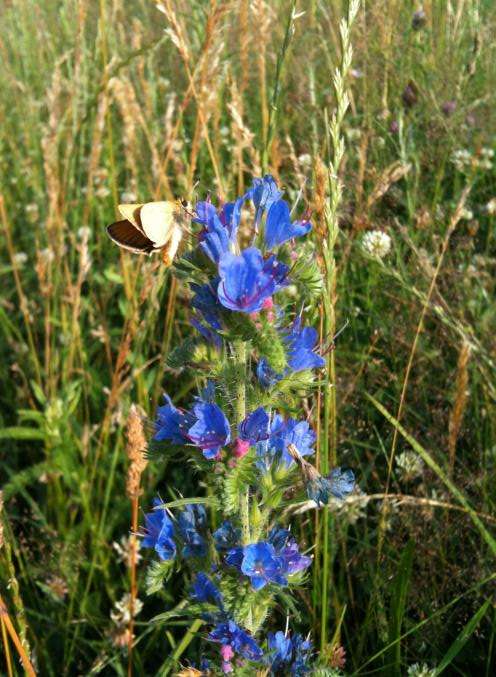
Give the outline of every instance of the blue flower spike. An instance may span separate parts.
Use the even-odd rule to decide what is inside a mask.
[[[145,514],[145,526],[144,530],[145,534],[142,540],[142,547],[149,548],[153,548],[157,553],[160,559],[164,561],[168,561],[175,558],[177,550],[175,540],[175,529],[173,521],[165,509],[159,508],[150,513]],[[155,508],[162,505],[162,501],[158,498],[154,498],[153,504]]]

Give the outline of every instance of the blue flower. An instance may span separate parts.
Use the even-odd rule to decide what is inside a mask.
[[[301,319],[297,318],[288,332],[284,335],[284,342],[287,348],[288,364],[290,368],[293,372],[298,372],[307,369],[320,368],[325,365],[325,360],[319,355],[313,352],[318,340],[318,332],[312,327],[301,328]]]
[[[281,415],[276,414],[272,420],[269,442],[269,451],[273,450],[278,453],[287,467],[294,462],[287,450],[288,444],[293,444],[296,448],[301,456],[312,455],[314,452],[313,446],[315,442],[316,436],[314,432],[306,421],[300,421],[290,418],[285,421]]]
[[[260,441],[268,439],[269,435],[269,416],[263,407],[260,407],[250,414],[239,424],[238,429],[240,439],[248,442],[253,445]]]
[[[282,192],[278,190],[276,182],[271,175],[266,175],[262,178],[257,178],[253,179],[252,185],[248,193],[254,204],[256,209],[256,214],[255,223],[259,222],[263,212],[270,210],[272,204],[280,198],[282,194]]]
[[[340,500],[346,498],[354,489],[356,485],[355,476],[351,469],[343,469],[338,467],[333,469],[327,477],[318,477],[307,482],[306,489],[308,497],[316,502],[317,506],[328,504],[331,496]]]
[[[194,417],[189,413],[176,408],[172,403],[171,398],[164,394],[167,404],[157,409],[157,418],[155,424],[155,434],[153,439],[157,441],[169,440],[175,444],[183,444],[188,441],[187,431],[194,421]]]
[[[238,626],[233,620],[220,622],[210,633],[208,637],[211,641],[219,643],[223,646],[230,646],[235,653],[248,660],[257,661],[263,657],[263,652],[251,635]]]
[[[228,566],[232,566],[241,571],[241,566],[243,561],[244,551],[243,547],[238,546],[230,549],[227,553],[225,560],[225,562]]]
[[[230,441],[230,428],[228,420],[218,405],[198,399],[193,407],[193,411],[196,421],[187,431],[188,438],[197,446],[201,448],[206,459],[214,459],[220,451],[220,449]]]
[[[231,242],[236,242],[237,232],[241,217],[241,207],[249,194],[247,193],[233,202],[225,203],[219,215],[219,217],[223,225],[227,230]]]
[[[312,564],[312,558],[300,554],[298,546],[291,534],[288,530],[277,528],[272,529],[269,535],[268,542],[273,545],[276,554],[281,564],[284,575],[289,576],[305,569]]]
[[[284,634],[281,630],[275,633],[268,633],[268,646],[271,651],[269,658],[269,663],[272,669],[275,670],[281,669],[291,660],[292,654],[292,640]]]
[[[261,252],[256,248],[252,247],[244,250],[239,257],[229,253],[224,254],[220,260],[219,265],[220,282],[218,286],[218,297],[221,304],[231,310],[249,313],[261,311],[265,300],[271,297],[284,282],[288,267],[272,258],[269,262],[264,262]]]
[[[195,327],[200,334],[204,337],[207,342],[213,344],[219,351],[222,346],[222,339],[220,335],[209,327],[204,325],[197,319],[194,316],[191,320],[191,325]]]
[[[287,581],[283,573],[283,566],[275,551],[274,546],[269,543],[261,542],[259,543],[251,544],[244,547],[241,568],[242,573],[250,577],[252,586],[255,590],[259,590],[269,583],[273,582],[279,585],[286,585]]]
[[[311,658],[312,645],[311,641],[304,639],[300,634],[296,634],[291,638],[280,631],[274,634],[269,633],[268,638],[268,646],[271,652],[267,659],[267,664],[270,665],[272,671],[284,671],[284,674],[289,674],[295,677],[302,677],[310,673],[310,667],[309,662]]]
[[[206,528],[206,512],[204,506],[200,504],[188,504],[178,517],[178,529],[184,544],[182,550],[182,554],[185,558],[206,556],[207,551],[207,544],[204,535]]]
[[[263,389],[268,389],[275,385],[283,376],[282,374],[277,374],[270,366],[266,358],[263,357],[259,360],[256,371],[258,380]]]
[[[174,539],[175,530],[173,522],[164,508],[145,514],[145,535],[142,541],[142,546],[148,548],[153,548],[162,560],[167,561],[173,559],[176,554],[176,545]],[[162,501],[157,497],[153,502],[154,506],[162,505]]]
[[[222,326],[220,318],[220,313],[222,308],[218,301],[215,290],[219,282],[219,278],[216,277],[209,283],[202,285],[193,283],[189,286],[194,293],[191,303],[192,307],[199,311],[205,320],[213,329],[220,330]]]
[[[216,549],[220,552],[229,550],[235,547],[239,544],[241,536],[241,530],[233,526],[231,522],[226,520],[222,524],[217,530],[213,532],[213,537]]]
[[[210,603],[215,605],[222,609],[223,605],[223,598],[221,593],[207,575],[203,572],[199,572],[194,580],[191,592],[191,596],[197,601],[203,603]]]
[[[195,222],[202,224],[204,228],[199,235],[200,247],[211,260],[217,263],[222,255],[229,251],[229,243],[230,243],[228,231],[221,221],[214,206],[207,201],[197,203],[196,208],[196,215]]]
[[[302,236],[308,233],[312,227],[310,222],[306,221],[299,221],[291,222],[290,211],[289,207],[286,201],[282,200],[278,200],[273,202],[268,212],[265,227],[265,242],[268,249],[271,249],[293,238]]]

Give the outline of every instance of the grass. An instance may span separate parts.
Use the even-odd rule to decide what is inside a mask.
[[[338,462],[355,468],[368,498],[351,503],[337,514],[303,514],[298,520],[302,538],[318,552],[312,577],[299,599],[301,631],[311,631],[331,663],[339,646],[345,647],[348,674],[404,675],[414,662],[454,675],[493,675],[496,665],[493,593],[496,459],[495,294],[495,209],[485,207],[496,197],[496,171],[485,149],[494,149],[495,7],[487,0],[425,1],[425,26],[411,27],[416,4],[392,0],[362,3],[351,33],[352,64],[343,86],[351,101],[334,134],[333,114],[340,111],[332,76],[343,64],[339,26],[348,11],[348,3],[168,0],[161,3],[71,0],[13,0],[0,8],[0,121],[0,219],[2,231],[0,321],[0,431],[3,502],[0,591],[8,616],[2,616],[3,672],[20,675],[19,657],[29,656],[38,674],[124,674],[128,669],[126,626],[115,605],[131,588],[126,542],[134,516],[127,492],[126,420],[132,402],[152,417],[164,389],[180,401],[198,386],[188,371],[165,368],[166,354],[189,336],[188,301],[182,287],[159,263],[119,253],[104,234],[119,201],[234,194],[267,168],[283,183],[292,201],[300,192],[313,213],[315,255],[327,277],[322,313],[310,318],[327,340],[348,322],[329,357],[333,376],[308,406],[320,439],[319,464]],[[150,625],[147,620],[182,603],[184,587],[179,575],[160,596],[144,598],[145,554],[137,566],[138,597],[145,604],[135,621],[134,674],[173,674],[173,660],[196,659],[198,629],[171,617]],[[152,455],[141,479],[141,511],[158,489],[167,502],[196,493],[194,479],[184,475],[181,460]],[[361,245],[364,233],[377,228],[392,237],[392,250],[382,261],[366,255]],[[453,163],[453,152],[470,151],[462,168]],[[334,206],[338,176],[343,192]],[[341,159],[337,138],[344,139]]]

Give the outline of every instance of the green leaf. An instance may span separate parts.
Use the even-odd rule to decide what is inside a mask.
[[[393,585],[393,592],[391,600],[389,632],[389,641],[395,643],[391,651],[390,662],[394,667],[394,674],[401,675],[401,631],[412,569],[413,559],[415,544],[413,540],[410,540],[403,552],[399,563],[398,570]]]
[[[23,427],[14,427],[16,426],[0,429],[0,439],[25,440],[44,440],[46,436],[44,432],[40,430],[35,428]]]
[[[398,431],[402,436],[421,457],[424,461],[437,475],[450,491],[459,501],[469,515],[474,525],[479,531],[482,537],[486,542],[496,557],[496,541],[488,531],[474,509],[464,495],[450,479],[447,474],[423,447],[410,435],[406,431],[396,418],[393,417],[374,397],[367,393],[365,395],[383,415]]]
[[[487,611],[491,604],[491,600],[486,600],[474,615],[468,622],[450,647],[441,661],[435,669],[435,674],[438,675],[442,673],[451,663],[458,654],[463,648],[474,632]]]
[[[174,565],[174,560],[168,561],[155,561],[147,569],[145,582],[147,595],[159,592],[163,587],[164,583],[171,575]]]

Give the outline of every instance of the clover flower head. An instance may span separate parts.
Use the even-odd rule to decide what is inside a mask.
[[[225,307],[231,310],[247,313],[259,312],[263,307],[265,301],[273,295],[284,283],[289,268],[272,257],[269,261],[264,261],[261,253],[255,246],[244,250],[239,256],[228,253],[224,254],[219,261],[219,270],[220,280],[217,291],[220,303]]]
[[[164,508],[145,514],[145,526],[144,530],[145,534],[141,543],[142,547],[149,548],[153,548],[157,553],[161,560],[166,561],[173,559],[176,555],[176,545],[174,540],[175,532],[174,523]],[[154,507],[162,506],[162,501],[156,497],[153,502]]]
[[[291,239],[305,235],[311,230],[311,223],[307,221],[291,221],[289,205],[285,200],[277,200],[272,203],[268,212],[265,227],[265,244],[269,250],[284,243]]]
[[[372,230],[365,234],[362,241],[362,246],[365,252],[370,255],[381,259],[385,257],[389,252],[391,248],[391,237],[386,233],[379,230]]]

